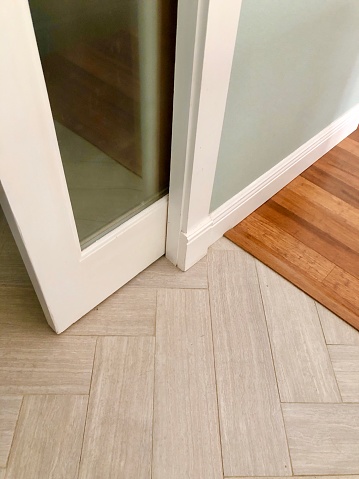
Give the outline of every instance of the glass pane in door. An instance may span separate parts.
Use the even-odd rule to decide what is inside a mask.
[[[169,171],[177,0],[30,0],[29,3],[61,155],[80,242],[83,248],[165,195],[168,191]]]

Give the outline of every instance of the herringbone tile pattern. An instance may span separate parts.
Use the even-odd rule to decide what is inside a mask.
[[[181,273],[162,258],[60,336],[56,336],[48,327],[5,222],[0,223],[0,324],[0,477],[8,479],[218,479],[240,477],[336,476],[340,479],[359,479],[359,333],[317,304],[302,292],[239,248],[223,238],[210,249],[208,256],[187,273]]]

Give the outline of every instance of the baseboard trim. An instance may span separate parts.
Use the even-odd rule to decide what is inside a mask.
[[[189,232],[181,233],[179,244],[178,267],[185,271],[206,255],[209,246],[219,239],[226,231],[233,227],[254,211],[265,202],[350,134],[358,127],[359,119],[359,104],[335,121],[303,145],[221,206],[213,212],[203,221]]]

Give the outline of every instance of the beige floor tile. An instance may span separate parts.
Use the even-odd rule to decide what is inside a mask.
[[[281,401],[286,402],[342,402],[324,338],[314,301],[304,293],[258,260],[256,263],[273,355]]]
[[[135,286],[157,288],[180,288],[189,289],[206,288],[208,287],[207,274],[207,261],[205,257],[187,271],[183,272],[177,268],[164,257],[162,257],[133,279],[129,284],[131,286]]]
[[[69,337],[56,335],[46,339],[31,337],[13,338],[0,337],[0,394],[88,394],[91,378],[96,338],[90,337]]]
[[[298,475],[334,475],[357,474],[359,470],[359,404],[282,404],[294,474]]]
[[[209,283],[219,406],[224,470],[225,475],[231,476],[240,475],[292,475],[282,415],[269,342],[254,259],[246,253],[239,249],[235,251],[210,251],[208,260],[209,272]]]
[[[359,345],[359,331],[358,331],[320,304],[316,303],[317,308],[327,344],[354,344]]]
[[[359,346],[337,345],[328,346],[330,354],[340,391],[344,402],[359,402]]]
[[[133,288],[124,286],[82,318],[66,331],[68,335],[108,335],[143,336],[154,335],[155,327],[156,305],[156,290],[149,288]]]
[[[4,234],[3,245],[0,251],[0,285],[6,284],[7,285],[20,285],[31,286],[31,282],[16,244],[12,236],[10,229],[6,223]]]
[[[210,250],[229,250],[238,251],[238,249],[242,249],[234,243],[228,239],[224,237],[221,237],[220,239],[216,241],[213,245],[210,246]]]
[[[24,397],[7,469],[6,479],[48,479],[77,479],[88,397],[84,396],[57,396],[30,396]]]
[[[0,468],[6,467],[8,457],[13,438],[14,433],[17,420],[22,400],[22,396],[0,396]]]
[[[22,337],[27,338],[31,336],[39,338],[51,338],[57,335],[48,325],[34,290],[32,287],[12,286],[0,286],[0,335],[4,338]]]
[[[207,291],[160,290],[158,294],[154,412],[153,479],[222,479],[222,471],[215,379],[208,295]]]
[[[98,340],[84,441],[79,478],[83,479],[102,478],[122,478],[151,479],[152,429],[153,399],[154,365],[154,338],[137,338],[103,337]]]

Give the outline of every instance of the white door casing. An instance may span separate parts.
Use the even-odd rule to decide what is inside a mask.
[[[3,0],[0,5],[0,28],[2,32],[0,78],[0,149],[0,200],[49,323],[57,333],[61,332],[158,258],[165,253],[167,206],[168,214],[166,254],[169,259],[183,270],[187,269],[205,254],[209,243],[189,251],[188,247],[200,230],[208,227],[209,210],[240,12],[241,0],[179,0],[178,8],[170,194],[157,202],[82,251],[79,242],[59,150],[27,0]]]

